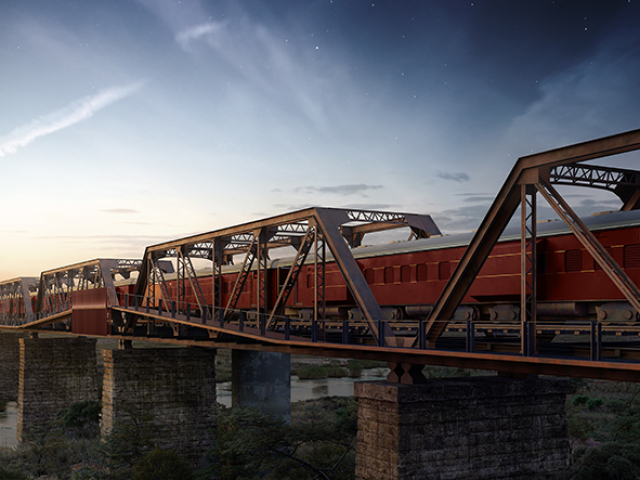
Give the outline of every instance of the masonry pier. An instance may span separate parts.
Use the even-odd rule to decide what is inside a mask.
[[[20,358],[20,350],[19,339],[24,337],[25,333],[2,332],[0,335],[0,364],[2,367],[0,371],[0,401],[16,401],[18,397],[18,385]]]
[[[241,406],[245,405],[259,407],[262,412],[283,418],[289,425],[290,421],[291,374],[290,359],[290,354],[282,353],[258,351],[232,350],[232,404]]]
[[[57,412],[68,407],[71,403],[89,400],[98,400],[96,353],[96,340],[85,338],[19,338],[20,356],[18,399],[17,439],[22,442],[31,435],[35,435],[46,430]]]
[[[215,375],[215,350],[196,348],[144,348],[123,350],[103,350],[104,366],[104,377],[102,401],[102,435],[107,435],[128,422],[135,421],[145,426],[151,436],[151,440],[160,448],[172,449],[196,465],[203,461],[204,454],[213,447],[213,429],[215,425],[216,392]]]
[[[545,378],[514,379],[497,377],[429,379],[424,385],[406,385],[381,381],[355,384],[355,394],[358,399],[358,434],[356,480],[465,480],[534,479],[565,480],[570,476],[569,445],[565,407],[566,394],[570,391],[569,382],[563,379]]]

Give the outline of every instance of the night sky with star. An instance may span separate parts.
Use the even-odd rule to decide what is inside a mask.
[[[140,258],[146,245],[220,228],[313,205],[430,213],[443,231],[451,233],[476,229],[517,157],[640,127],[640,0],[406,0],[369,1],[347,0],[20,0],[0,0],[0,156],[3,212],[0,227],[0,280],[95,258]],[[619,208],[621,202],[610,193],[568,189],[563,192],[580,215]],[[632,153],[607,160],[607,165],[638,169],[640,155]]]

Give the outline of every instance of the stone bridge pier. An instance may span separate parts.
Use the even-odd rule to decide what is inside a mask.
[[[215,350],[200,348],[142,348],[119,350],[103,350],[104,366],[104,375],[102,399],[102,435],[107,435],[129,423],[144,426],[151,439],[158,447],[174,450],[195,465],[202,464],[206,452],[213,447],[216,401],[215,366]]]
[[[89,400],[98,400],[96,353],[96,340],[85,338],[19,338],[20,351],[17,436],[19,441],[24,441],[32,435],[38,435],[45,432],[50,426],[52,420],[57,412],[68,407],[71,403]]]
[[[428,379],[424,384],[406,385],[384,381],[355,384],[355,394],[358,399],[358,431],[356,479],[361,480],[521,480],[566,480],[569,476],[569,446],[565,405],[566,394],[570,391],[569,382],[563,379],[541,378],[516,379],[497,377]]]
[[[25,337],[24,333],[4,332],[0,332],[0,363],[1,367],[0,376],[0,401],[16,401],[18,398],[18,382],[20,366],[20,348],[19,339]]]
[[[104,362],[101,433],[105,436],[134,423],[143,428],[151,441],[160,447],[173,449],[194,464],[202,463],[207,451],[213,448],[216,406],[215,349],[199,348],[131,348],[130,342],[123,342],[119,350],[102,350]],[[18,400],[18,440],[23,441],[49,428],[57,412],[78,401],[99,400],[96,352],[96,340],[87,338],[25,338],[24,334],[2,333],[0,337],[0,358],[3,367],[0,377],[0,395],[2,400]],[[233,404],[257,406],[265,412],[290,420],[290,355],[270,352],[235,350],[232,355],[233,385]]]

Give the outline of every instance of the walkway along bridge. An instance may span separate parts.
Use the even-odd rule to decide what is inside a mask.
[[[615,247],[605,246],[556,190],[555,184],[607,189],[623,200],[622,212],[640,209],[640,172],[583,163],[640,149],[640,129],[524,157],[517,160],[480,226],[456,260],[447,263],[456,268],[432,283],[440,289],[433,301],[415,298],[402,310],[387,307],[375,292],[375,275],[388,275],[397,292],[418,280],[420,268],[382,265],[369,272],[358,255],[365,235],[385,230],[405,228],[411,239],[400,247],[425,244],[442,234],[429,215],[315,207],[147,247],[141,260],[93,260],[44,272],[39,279],[23,277],[0,282],[0,328],[4,330],[51,331],[73,335],[118,338],[122,343],[141,340],[196,346],[386,360],[391,366],[390,380],[410,384],[419,382],[423,364],[494,370],[509,376],[540,374],[640,381],[640,291],[627,266],[616,259]],[[557,213],[574,241],[593,258],[592,271],[618,291],[615,303],[539,301],[539,291],[545,257],[539,255],[542,239],[536,211],[538,195]],[[470,302],[469,292],[519,206],[521,211],[519,240],[510,255],[519,258],[519,272],[507,279],[518,292],[517,299]],[[285,261],[279,252],[296,252]]]

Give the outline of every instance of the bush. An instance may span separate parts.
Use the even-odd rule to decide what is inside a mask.
[[[590,399],[591,398],[587,395],[577,395],[572,399],[572,404],[575,406],[583,405],[587,403]]]
[[[0,468],[0,480],[28,480],[29,478],[26,474],[14,471],[6,470],[2,468]]]
[[[604,401],[602,399],[598,398],[589,398],[589,399],[586,404],[588,409],[592,411],[598,408],[603,405]]]
[[[193,479],[193,475],[186,463],[177,453],[156,448],[151,452],[147,456],[134,466],[134,473],[133,480],[189,480]]]
[[[583,447],[576,450],[573,455],[574,471],[574,480],[636,480],[640,475],[640,446],[636,445],[615,443],[604,443],[597,447]]]
[[[286,480],[314,478],[329,480],[353,480],[355,471],[354,443],[357,419],[356,413],[357,403],[352,399],[345,399],[337,409],[330,409],[330,405],[335,406],[336,402],[313,402],[305,405],[303,415],[289,427],[282,419],[264,414],[254,407],[221,408],[218,413],[217,440],[215,450],[211,452],[212,466],[206,478],[225,480],[245,480],[249,479]]]
[[[344,377],[349,375],[349,371],[345,368],[335,365],[321,365],[298,369],[292,372],[293,374],[297,375],[299,379],[303,380],[308,379],[316,379],[337,378]]]
[[[101,410],[101,402],[90,400],[77,402],[72,404],[66,409],[58,412],[56,417],[61,423],[62,428],[68,433],[81,437],[93,437],[98,435]]]

